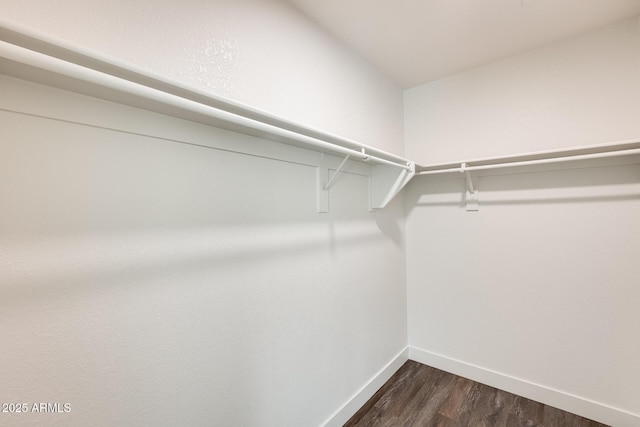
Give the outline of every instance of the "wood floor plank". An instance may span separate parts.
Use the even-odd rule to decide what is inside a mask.
[[[456,421],[448,418],[439,414],[435,414],[431,420],[420,419],[421,424],[415,424],[411,427],[463,427]]]
[[[474,382],[462,377],[456,377],[455,381],[455,385],[446,402],[440,410],[440,414],[448,418],[457,420],[463,409],[463,406],[470,400],[473,390]]]
[[[608,427],[603,424],[482,384],[409,360],[391,378],[344,426],[349,427],[520,427]]]
[[[417,405],[409,409],[413,413],[411,426],[423,426],[428,425],[435,419],[442,418],[441,425],[452,425],[453,420],[440,413],[442,409],[453,392],[456,382],[456,377],[442,371],[435,370],[435,374],[437,378],[431,385],[430,393],[423,398]]]

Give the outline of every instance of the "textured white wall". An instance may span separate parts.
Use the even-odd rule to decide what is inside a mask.
[[[345,173],[332,188],[330,214],[315,214],[315,170],[310,167],[234,154],[168,141],[3,112],[0,118],[0,264],[0,395],[2,402],[70,402],[73,411],[66,415],[23,414],[4,419],[14,425],[32,425],[38,422],[66,425],[211,425],[280,426],[320,425],[406,346],[406,307],[402,204],[399,200],[380,213],[367,212],[367,178]],[[0,5],[3,17],[269,111],[396,152],[402,144],[402,93],[283,3],[272,1],[200,1],[178,2],[63,1],[5,2]],[[112,109],[47,89],[33,89],[4,79],[3,104],[24,103],[28,92],[33,100],[86,117],[123,119],[154,124],[160,129],[177,129],[173,139],[247,143],[252,138],[121,108]],[[8,97],[8,88],[25,94]]]
[[[428,164],[608,142],[640,136],[640,91],[638,33],[637,19],[632,19],[589,33],[411,89],[405,92],[405,128],[407,156],[419,163]]]
[[[640,416],[640,402],[633,391],[640,380],[640,343],[636,337],[640,324],[638,274],[637,269],[640,250],[640,159],[636,157],[631,165],[621,165],[619,161],[580,163],[570,170],[556,170],[554,166],[492,172],[479,177],[480,212],[466,212],[462,201],[465,185],[459,176],[423,177],[414,180],[405,194],[406,205],[409,342],[422,356],[498,383],[516,377],[532,387],[522,389],[541,393],[538,398],[613,422],[611,406]],[[498,62],[407,91],[406,96],[407,155],[427,163],[539,150],[631,138],[640,136],[640,29],[636,19]],[[584,399],[582,407],[569,397],[569,405],[552,389]],[[613,425],[638,425],[621,415]],[[596,402],[595,408],[585,400]]]

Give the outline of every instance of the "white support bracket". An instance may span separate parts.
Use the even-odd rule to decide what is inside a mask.
[[[317,213],[324,213],[329,212],[329,191],[341,174],[346,171],[348,163],[350,173],[356,168],[356,175],[369,176],[369,211],[383,208],[397,195],[416,174],[416,167],[414,162],[396,163],[382,159],[369,162],[372,158],[363,150],[356,156],[347,154],[338,165],[339,159],[331,155],[322,154],[316,168]],[[348,160],[355,158],[365,163],[356,162],[349,165]],[[329,171],[335,171],[332,175]]]
[[[479,211],[479,193],[476,186],[474,183],[471,173],[467,168],[467,163],[462,163],[460,167],[460,172],[465,175],[466,187],[465,202],[467,211]]]
[[[390,167],[386,165],[373,165],[370,178],[370,211],[383,208],[399,193],[416,174],[414,162],[407,162],[407,168],[399,169],[396,167]]]
[[[324,186],[322,189],[324,191],[328,191],[329,189],[335,181],[337,177],[338,177],[350,156],[346,155],[345,157],[338,167],[335,171],[331,178]]]
[[[322,156],[320,163],[316,168],[317,205],[316,211],[319,213],[329,213],[329,190],[343,170],[351,155],[346,155],[331,177],[329,179],[329,170],[336,166],[331,167],[332,164],[335,165],[335,163],[331,163],[324,153]]]
[[[326,189],[328,182],[329,172],[329,168],[326,160],[323,153],[321,164],[316,167],[316,191],[317,197],[316,202],[317,206],[316,211],[319,213],[329,213],[329,195],[328,188]]]

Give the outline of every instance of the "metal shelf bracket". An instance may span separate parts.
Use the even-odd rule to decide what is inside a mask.
[[[320,163],[316,168],[316,175],[317,211],[319,213],[325,213],[329,212],[329,190],[343,171],[351,155],[346,155],[337,168],[335,167],[335,163],[331,164],[326,155],[322,154]],[[329,178],[329,171],[335,168],[333,175]]]
[[[467,168],[467,163],[462,163],[460,167],[460,172],[465,175],[466,186],[465,203],[467,211],[479,211],[479,193],[477,187],[474,183],[473,177],[470,172]]]
[[[350,156],[346,155],[332,176],[324,186],[323,185],[322,191],[328,191],[329,189],[335,181],[337,177],[338,177]]]

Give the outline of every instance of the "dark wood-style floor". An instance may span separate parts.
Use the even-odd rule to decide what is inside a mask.
[[[591,420],[491,387],[409,360],[400,369],[345,425],[345,427],[368,426],[408,427],[412,426],[455,427],[600,427],[604,425]]]

